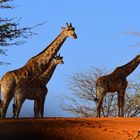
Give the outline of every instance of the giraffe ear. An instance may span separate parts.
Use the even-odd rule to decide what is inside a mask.
[[[64,30],[66,28],[62,27],[61,26],[61,30]]]
[[[72,27],[72,23],[70,23],[71,28]]]

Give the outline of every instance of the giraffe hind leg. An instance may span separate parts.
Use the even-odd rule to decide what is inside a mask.
[[[1,111],[2,105],[2,101],[0,99],[0,119],[1,117]]]
[[[2,102],[1,111],[1,118],[5,118],[6,117],[6,113],[10,102],[12,98],[12,96],[9,97],[5,98],[4,98]]]
[[[4,86],[4,87],[1,88],[1,92],[3,99],[2,97],[1,110],[1,118],[5,118],[6,116],[6,114],[9,104],[13,97],[14,91],[11,87],[11,89]]]

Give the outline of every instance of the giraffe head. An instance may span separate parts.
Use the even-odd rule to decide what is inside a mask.
[[[67,22],[66,24],[66,25],[65,29],[64,27],[61,27],[63,34],[68,37],[69,36],[73,37],[75,40],[77,37],[77,36],[75,32],[75,28],[73,27],[71,23],[70,24],[69,26]]]
[[[137,54],[136,59],[140,64],[140,55],[138,55]]]
[[[54,57],[55,64],[64,64],[63,57],[61,56],[59,55],[61,54],[57,55]]]

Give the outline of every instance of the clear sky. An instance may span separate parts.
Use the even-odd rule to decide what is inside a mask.
[[[87,0],[79,1],[73,0],[69,1],[63,0],[14,0],[13,4],[17,7],[12,10],[1,10],[0,13],[4,18],[5,16],[12,17],[22,17],[21,21],[21,26],[33,26],[37,24],[42,22],[46,22],[45,24],[34,29],[34,32],[38,33],[38,35],[28,39],[26,43],[21,46],[9,47],[7,52],[8,56],[7,57],[1,56],[1,61],[11,62],[11,66],[1,66],[0,74],[1,78],[3,74],[10,70],[13,70],[22,67],[31,57],[36,55],[51,43],[56,37],[60,32],[62,26],[66,26],[66,22],[70,23],[71,22],[75,28],[78,38],[75,40],[71,38],[68,38],[63,45],[60,51],[60,53],[64,58],[65,65],[59,65],[56,70],[53,76],[48,85],[49,92],[46,98],[45,111],[45,116],[49,117],[53,116],[71,116],[70,114],[63,111],[59,106],[62,95],[67,95],[71,93],[66,86],[66,76],[70,75],[70,74],[88,70],[91,66],[96,67],[105,67],[109,70],[113,70],[117,66],[123,65],[139,54],[140,48],[139,46],[133,47],[136,44],[140,42],[140,37],[130,34],[124,32],[140,32],[140,7],[139,9],[140,1],[138,0],[133,1],[131,0]],[[21,113],[21,115],[32,116],[33,114],[33,101],[28,100],[23,106]],[[138,75],[138,70],[137,72],[132,75]],[[11,107],[9,107],[9,112],[11,111]]]

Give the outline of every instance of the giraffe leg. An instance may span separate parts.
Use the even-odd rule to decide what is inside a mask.
[[[101,109],[102,103],[104,96],[103,96],[99,98],[98,97],[97,106],[96,113],[96,117],[101,117]]]
[[[19,114],[23,103],[24,103],[25,99],[20,100],[22,101],[18,101],[16,105],[15,118],[19,118]]]
[[[101,108],[103,99],[106,94],[104,90],[105,89],[99,86],[97,86],[96,89],[97,102],[96,113],[96,117],[100,117],[101,115]]]
[[[0,113],[1,118],[5,118],[6,116],[7,111],[9,104],[11,100],[14,95],[15,83],[13,79],[15,77],[10,76],[8,79],[6,76],[6,80],[4,77],[2,81],[1,79],[1,92],[2,100],[1,104]]]
[[[2,105],[2,101],[0,99],[0,119],[1,117],[1,111]]]
[[[35,118],[39,118],[39,114],[40,106],[39,107],[40,103],[40,99],[39,98],[35,100],[34,103],[34,116]]]
[[[120,108],[121,106],[120,101],[121,99],[120,92],[118,92],[118,117],[120,117]]]
[[[19,116],[19,115],[22,105],[24,102],[26,98],[19,92],[16,92],[14,97],[15,99],[15,117],[18,118]]]
[[[1,107],[1,118],[5,118],[6,117],[6,113],[10,102],[12,98],[12,96],[9,97],[5,98],[3,98],[3,99]]]
[[[45,99],[46,95],[42,97],[41,96],[40,103],[40,115],[42,119],[44,115],[44,107]]]
[[[124,115],[124,101],[125,91],[122,91],[121,94],[121,102],[120,100],[121,104],[120,102],[121,106],[121,113],[120,114],[122,118]]]
[[[13,110],[13,118],[15,118],[16,112],[16,107],[15,102],[12,106]]]
[[[10,102],[13,96],[13,90],[8,90],[7,88],[3,89],[5,88],[1,88],[2,96],[3,96],[1,106],[1,118],[5,118],[6,117],[6,113]]]
[[[37,100],[34,100],[34,117],[37,118]]]
[[[123,117],[124,115],[124,98],[125,92],[126,91],[122,90],[118,92],[118,117]]]

